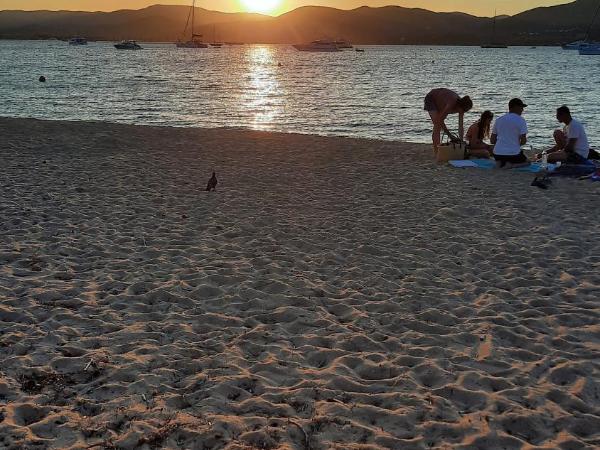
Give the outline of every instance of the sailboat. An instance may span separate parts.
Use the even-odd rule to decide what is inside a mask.
[[[180,40],[175,44],[179,48],[191,48],[195,49],[202,48],[208,48],[208,45],[202,41],[202,35],[198,34],[194,34],[195,14],[195,0],[193,0],[191,10],[187,20],[186,25],[184,29],[183,35],[185,35],[191,18],[191,38],[186,41]]]
[[[600,55],[600,43],[590,43],[592,44],[588,44],[582,45],[579,49],[579,55]]]
[[[586,41],[582,40],[578,40],[567,44],[563,44],[562,47],[563,50],[579,50],[579,48],[583,45],[587,44]]]
[[[213,41],[210,45],[213,47],[217,48],[221,48],[223,44],[219,42],[216,41],[216,25],[213,25]]]
[[[588,48],[592,47],[596,47],[600,46],[600,42],[595,42],[589,41],[589,39],[591,32],[599,11],[600,11],[600,2],[598,8],[587,31],[586,36],[584,40],[578,40],[570,43],[564,44],[561,46],[563,50],[579,50]]]
[[[494,14],[493,23],[492,38],[490,43],[488,44],[481,45],[481,48],[490,49],[503,49],[507,48],[507,45],[503,44],[495,43],[496,27],[497,15],[497,11],[495,10]]]
[[[596,20],[600,11],[600,0],[599,3],[590,25],[588,29],[584,43],[579,46],[579,55],[600,55],[600,42],[590,42],[589,38],[592,32],[593,27]]]

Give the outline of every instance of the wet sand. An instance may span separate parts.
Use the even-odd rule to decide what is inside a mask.
[[[432,165],[428,145],[232,130],[177,129],[0,118],[0,449],[171,448],[202,449],[591,449],[600,447],[600,243],[599,184],[560,179],[547,191],[529,186],[533,175],[503,171],[460,170]],[[203,190],[213,169],[220,180],[216,193]]]

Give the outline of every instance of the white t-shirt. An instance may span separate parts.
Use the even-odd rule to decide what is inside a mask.
[[[574,148],[575,152],[584,158],[588,159],[589,153],[589,142],[583,125],[578,121],[573,118],[569,125],[565,126],[565,133],[568,139],[576,139],[575,147]]]
[[[509,113],[497,119],[494,124],[492,134],[497,135],[497,141],[494,148],[494,154],[507,156],[520,154],[521,150],[520,137],[522,135],[526,135],[528,131],[525,119],[519,115],[514,113]]]

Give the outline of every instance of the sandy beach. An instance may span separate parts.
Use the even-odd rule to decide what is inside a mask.
[[[600,184],[558,178],[547,192],[530,186],[532,174],[460,169],[433,165],[429,145],[225,129],[183,129],[1,118],[0,123],[0,449],[388,449],[591,449],[600,447]],[[216,192],[204,192],[213,169],[220,180]]]

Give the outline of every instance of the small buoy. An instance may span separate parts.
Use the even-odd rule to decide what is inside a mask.
[[[43,82],[42,83],[46,82],[46,80],[45,76],[40,76],[39,78],[39,82]]]

